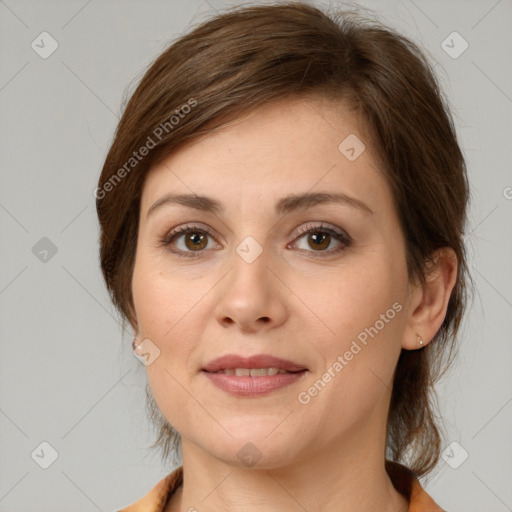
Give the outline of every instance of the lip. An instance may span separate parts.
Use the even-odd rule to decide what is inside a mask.
[[[268,355],[256,355],[248,357],[245,357],[234,354],[229,354],[220,357],[208,363],[202,370],[206,372],[215,372],[226,369],[247,368],[276,368],[289,371],[290,372],[300,372],[307,369],[306,367],[297,363]]]
[[[303,377],[308,371],[306,367],[297,363],[268,355],[258,355],[247,357],[230,354],[216,359],[207,364],[202,370],[203,374],[216,386],[226,392],[236,396],[254,397],[264,395],[291,385]],[[242,376],[214,373],[223,370],[238,368],[254,369],[259,368],[274,368],[286,370],[290,373],[253,377],[249,376]]]
[[[306,370],[298,372],[257,377],[229,375],[223,374],[203,372],[206,377],[217,387],[226,392],[239,397],[254,397],[268,394],[279,389],[289,386],[299,380],[306,374]]]

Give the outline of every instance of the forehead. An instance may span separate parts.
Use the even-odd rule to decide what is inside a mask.
[[[145,211],[165,193],[172,192],[211,196],[228,205],[267,200],[274,202],[286,194],[320,191],[340,192],[358,197],[367,203],[390,203],[390,192],[371,148],[371,143],[364,134],[364,127],[359,117],[342,102],[312,98],[276,101],[233,120],[184,146],[151,169],[144,184],[141,209]]]

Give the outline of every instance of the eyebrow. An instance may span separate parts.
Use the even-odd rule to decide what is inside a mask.
[[[276,214],[281,215],[287,214],[295,211],[304,210],[320,204],[329,203],[335,203],[342,204],[354,207],[366,213],[372,214],[374,213],[365,203],[358,199],[343,193],[339,193],[317,192],[318,193],[306,193],[290,195],[286,196],[278,201],[275,206]],[[157,200],[149,209],[147,213],[147,217],[159,208],[165,205],[179,204],[194,209],[219,214],[223,212],[224,208],[221,203],[211,198],[194,194],[177,194],[169,193]]]

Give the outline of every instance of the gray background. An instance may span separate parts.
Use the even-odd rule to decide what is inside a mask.
[[[228,4],[217,1],[26,1],[0,0],[0,76],[1,152],[0,224],[2,232],[0,277],[1,336],[0,373],[0,512],[115,510],[140,498],[171,469],[161,466],[157,455],[147,449],[153,438],[144,411],[145,368],[131,353],[129,336],[122,338],[117,317],[102,283],[98,260],[98,231],[92,194],[119,115],[123,93],[136,84],[146,66],[176,37]],[[511,0],[447,1],[403,0],[359,3],[376,11],[380,18],[421,44],[432,58],[451,103],[468,164],[473,199],[467,236],[471,269],[478,289],[462,333],[461,352],[454,369],[437,388],[449,431],[447,443],[456,441],[469,455],[466,461],[458,445],[423,486],[449,512],[512,511],[512,393],[510,321],[512,312],[511,257],[512,176],[510,170],[512,139]],[[44,60],[30,45],[45,30],[58,42],[58,50]],[[446,53],[441,44],[455,30],[470,44],[467,50],[455,59]],[[45,440],[58,452],[58,459],[45,470],[38,465],[51,462],[51,449],[38,446]],[[462,41],[448,39],[453,51],[461,50]],[[46,236],[58,251],[53,255],[48,240],[39,241]]]

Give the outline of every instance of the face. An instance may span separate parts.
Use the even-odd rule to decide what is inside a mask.
[[[407,307],[408,283],[404,241],[390,191],[357,116],[341,103],[317,99],[280,101],[264,107],[188,145],[152,169],[143,187],[137,248],[132,286],[139,338],[154,355],[146,370],[153,396],[162,413],[182,437],[184,453],[187,446],[229,464],[240,465],[247,454],[267,468],[283,466],[326,449],[332,451],[361,446],[381,431],[386,419],[393,374],[401,348]]]

